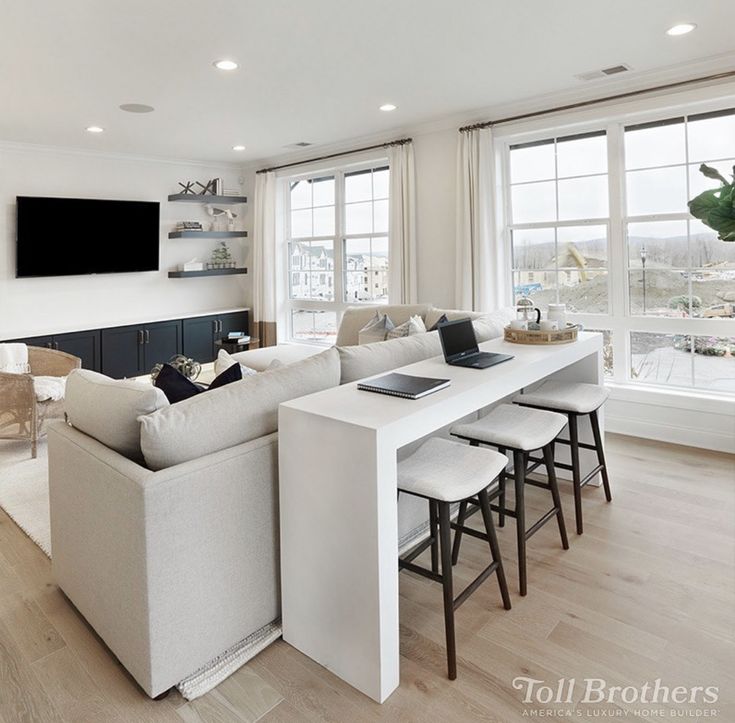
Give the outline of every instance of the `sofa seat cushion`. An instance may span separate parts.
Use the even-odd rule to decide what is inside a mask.
[[[324,351],[324,347],[315,345],[295,343],[291,344],[283,344],[235,353],[230,355],[232,359],[247,367],[258,372],[268,370],[274,360],[278,360],[281,364],[286,365],[318,355]]]
[[[437,331],[357,346],[337,347],[341,366],[341,384],[348,383],[423,360],[441,354],[441,345]]]
[[[412,316],[419,315],[423,320],[430,308],[430,304],[416,304],[412,305],[364,305],[348,307],[343,314],[338,331],[336,341],[336,346],[358,345],[359,341],[359,331],[375,316],[376,312],[387,315],[395,325],[403,324]]]
[[[163,469],[253,440],[276,431],[278,422],[278,407],[280,403],[339,385],[340,376],[339,354],[333,347],[313,357],[251,376],[207,393],[196,396],[141,418],[141,445],[147,466],[154,470]]]
[[[140,440],[140,417],[168,407],[169,403],[164,393],[159,389],[146,382],[127,380],[116,380],[90,370],[76,369],[68,375],[66,385],[65,406],[68,422],[74,427],[122,455],[138,463],[143,461]]]

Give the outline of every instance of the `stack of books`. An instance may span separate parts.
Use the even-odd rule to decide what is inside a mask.
[[[203,229],[202,225],[200,221],[178,221],[176,227],[176,231],[202,231]]]

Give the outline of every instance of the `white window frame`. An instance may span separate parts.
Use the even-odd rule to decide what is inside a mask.
[[[346,174],[382,167],[389,167],[388,157],[378,156],[344,165],[313,167],[296,174],[282,175],[280,207],[283,227],[281,237],[278,242],[279,252],[283,260],[281,264],[284,295],[279,305],[281,309],[280,315],[282,327],[285,331],[284,341],[299,343],[308,343],[320,346],[328,346],[329,342],[312,341],[293,337],[292,311],[302,310],[309,311],[330,311],[335,313],[338,329],[343,313],[348,307],[362,304],[369,305],[380,303],[372,300],[364,301],[345,301],[345,284],[347,271],[345,261],[345,241],[351,238],[380,237],[388,237],[388,233],[346,234],[345,213],[345,187],[344,178]],[[333,236],[308,237],[308,239],[291,238],[290,182],[322,177],[335,176],[335,232]],[[314,242],[329,241],[333,242],[334,264],[333,300],[291,299],[291,272],[289,260],[290,243],[305,240]]]
[[[501,175],[503,227],[507,258],[512,260],[510,176],[510,147],[514,145],[603,130],[608,137],[608,190],[609,198],[608,255],[608,314],[572,314],[572,318],[588,329],[611,330],[614,365],[613,376],[607,380],[615,386],[655,390],[662,392],[714,399],[733,398],[730,393],[699,388],[655,384],[633,380],[630,373],[630,332],[641,332],[703,336],[735,336],[735,319],[674,318],[630,315],[626,227],[629,222],[644,221],[692,219],[688,213],[658,214],[626,217],[626,199],[624,133],[625,126],[735,108],[735,98],[702,99],[695,94],[692,100],[669,104],[659,101],[660,108],[651,100],[640,104],[641,110],[634,107],[599,117],[591,112],[582,113],[583,120],[568,119],[564,124],[543,126],[539,121],[514,128],[498,129],[495,146],[499,159],[498,168]],[[558,225],[584,225],[576,221],[568,222],[525,224],[516,227],[546,227]],[[514,302],[512,262],[507,269],[507,287],[510,291],[509,304]],[[588,219],[589,224],[601,222]]]

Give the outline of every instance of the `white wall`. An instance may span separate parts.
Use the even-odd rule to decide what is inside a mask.
[[[226,188],[240,188],[241,171],[235,166],[224,167],[172,161],[86,153],[7,144],[0,146],[0,339],[130,323],[245,306],[249,297],[248,276],[178,279],[169,279],[166,274],[180,263],[195,257],[207,260],[216,242],[210,239],[168,239],[167,234],[179,219],[208,220],[203,208],[195,204],[167,203],[167,195],[177,191],[177,181],[223,177]],[[15,279],[15,244],[16,222],[15,199],[16,195],[26,195],[161,201],[160,271],[156,272],[91,276]],[[229,243],[239,266],[245,263],[250,241],[236,239]],[[250,205],[236,207],[242,214],[237,220],[237,227],[252,232]],[[59,242],[73,243],[73,229],[59,229]],[[241,191],[251,199],[253,188],[245,185]],[[105,228],[99,228],[99,242],[105,244]],[[110,250],[119,254],[133,253],[128,248]],[[131,248],[135,241],[135,231],[131,228]]]

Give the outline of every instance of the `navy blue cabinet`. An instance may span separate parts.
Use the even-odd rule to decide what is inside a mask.
[[[149,373],[156,363],[164,362],[182,351],[182,337],[181,320],[168,321],[102,329],[102,373],[114,378],[131,377]]]
[[[172,356],[182,353],[202,363],[211,362],[216,356],[215,341],[234,331],[248,333],[248,310],[183,319],[178,319],[108,328],[15,339],[11,340],[31,345],[56,349],[70,353],[81,359],[83,368],[99,371],[113,378],[133,377],[149,373],[155,364],[168,361]]]
[[[185,319],[183,321],[183,354],[202,363],[209,362],[216,358],[217,350],[214,343],[231,332],[237,332],[248,333],[248,311],[243,311]]]
[[[87,330],[78,332],[32,337],[14,340],[31,346],[44,347],[64,351],[80,358],[83,368],[97,371],[101,370],[100,345],[100,330]]]

